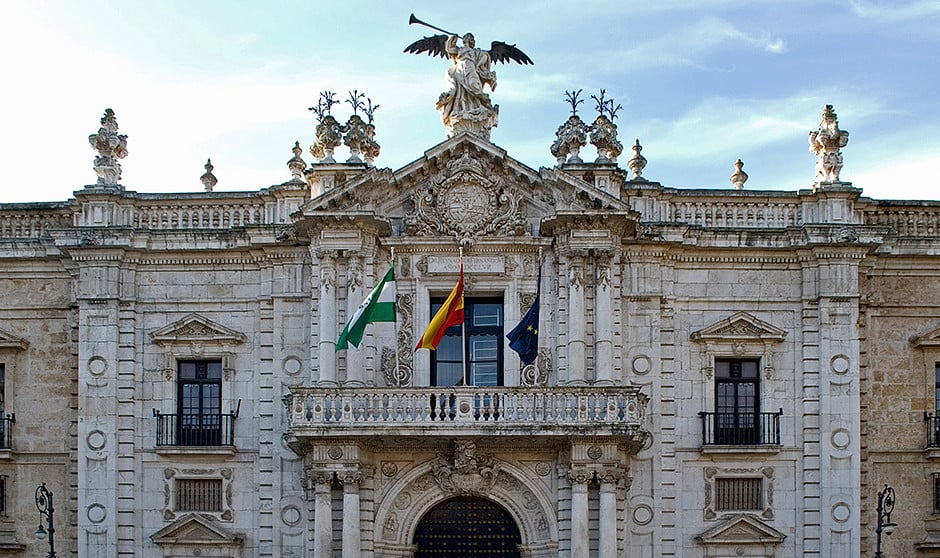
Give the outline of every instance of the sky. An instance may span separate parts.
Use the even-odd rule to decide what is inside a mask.
[[[589,123],[596,114],[590,97],[601,90],[622,107],[616,122],[625,151],[619,160],[625,168],[634,138],[639,138],[648,163],[643,176],[674,188],[729,188],[734,161],[740,157],[750,178],[744,189],[793,191],[813,187],[815,156],[808,151],[807,134],[818,127],[824,105],[833,104],[841,127],[850,133],[841,178],[877,199],[940,199],[940,0],[611,0],[471,2],[367,0],[257,2],[245,0],[0,0],[0,49],[3,68],[0,203],[62,201],[96,179],[88,136],[96,132],[105,108],[113,108],[130,153],[122,162],[124,188],[139,192],[199,192],[206,159],[211,157],[219,191],[257,190],[291,179],[286,163],[297,140],[309,164],[316,120],[311,108],[322,91],[334,91],[341,100],[356,89],[380,107],[375,113],[376,139],[382,147],[376,167],[400,169],[446,138],[434,103],[444,89],[448,60],[402,53],[407,44],[436,31],[408,23],[409,14],[455,33],[473,32],[480,47],[499,40],[516,45],[535,61],[535,66],[495,65],[499,85],[490,98],[500,106],[500,121],[490,140],[533,169],[555,166],[548,148],[571,111],[564,92],[583,89],[579,114]],[[345,102],[332,111],[341,122],[352,113]],[[588,145],[581,157],[592,161],[595,151]]]

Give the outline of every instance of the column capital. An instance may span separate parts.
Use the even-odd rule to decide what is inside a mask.
[[[572,468],[567,473],[567,478],[572,485],[586,485],[593,479],[593,473],[585,469],[578,469]]]
[[[357,470],[355,471],[345,471],[337,473],[337,478],[340,483],[345,486],[349,485],[352,486],[358,486],[361,481],[362,473]]]

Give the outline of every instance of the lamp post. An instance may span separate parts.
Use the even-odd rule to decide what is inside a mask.
[[[40,518],[39,525],[35,533],[36,539],[44,540],[48,534],[49,548],[47,558],[58,558],[54,546],[54,532],[55,534],[54,520],[53,493],[47,489],[44,482],[36,489],[35,496],[35,502],[40,514]],[[43,516],[47,517],[46,518],[48,529],[43,527]]]
[[[896,499],[894,489],[885,484],[884,489],[877,494],[878,498],[877,505],[876,548],[875,558],[884,558],[881,550],[882,534],[891,535],[898,524],[891,522],[891,514],[895,507]]]

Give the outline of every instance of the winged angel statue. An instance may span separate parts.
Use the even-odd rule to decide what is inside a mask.
[[[476,47],[475,38],[470,32],[461,37],[462,46],[457,46],[458,36],[454,34],[419,20],[412,13],[409,23],[417,23],[445,33],[421,39],[408,46],[403,52],[417,54],[426,53],[431,56],[438,56],[451,59],[452,66],[447,73],[447,79],[451,89],[440,95],[436,105],[441,114],[449,138],[463,132],[475,133],[489,140],[491,129],[498,124],[498,105],[493,105],[488,94],[484,92],[484,85],[489,85],[491,91],[496,89],[497,82],[496,73],[490,69],[492,62],[504,62],[513,61],[525,65],[534,65],[533,61],[514,45],[495,40],[488,51]]]

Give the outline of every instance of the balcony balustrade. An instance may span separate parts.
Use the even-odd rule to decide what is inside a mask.
[[[15,422],[15,414],[8,414],[4,417],[0,417],[0,450],[9,450],[13,448],[13,431],[12,426]]]
[[[703,445],[708,446],[714,445],[735,446],[753,446],[766,445],[773,446],[780,445],[780,418],[783,413],[781,408],[778,412],[772,412],[750,413],[746,412],[730,413],[700,412],[699,415],[702,419],[702,433]]]
[[[924,418],[926,425],[926,440],[925,449],[940,449],[940,416],[934,413],[925,413]]]
[[[163,414],[154,409],[153,414],[157,420],[156,437],[156,446],[190,447],[234,446],[234,422],[238,415],[237,412],[222,414]]]
[[[551,437],[576,435],[628,437],[641,442],[648,434],[646,427],[647,397],[631,386],[571,387],[482,387],[366,388],[332,387],[295,387],[286,398],[290,411],[290,430],[295,438],[362,437],[397,435],[410,436],[461,436],[490,435]]]

